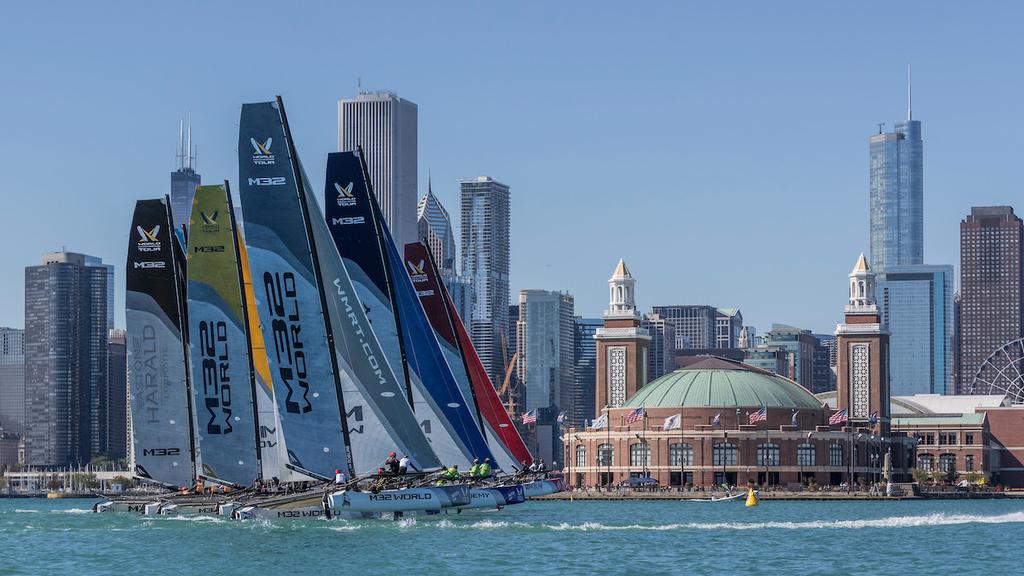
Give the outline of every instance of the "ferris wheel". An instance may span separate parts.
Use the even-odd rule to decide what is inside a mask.
[[[1018,339],[1006,343],[995,350],[980,366],[969,388],[966,392],[972,394],[1005,394],[1012,403],[1016,405],[1024,404],[1024,339]]]

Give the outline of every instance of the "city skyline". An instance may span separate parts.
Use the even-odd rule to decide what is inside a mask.
[[[971,206],[1015,204],[1013,171],[991,167],[1012,166],[1021,114],[1016,108],[1015,81],[990,71],[1013,64],[1017,50],[998,30],[1014,19],[980,11],[952,18],[952,8],[905,5],[886,10],[895,18],[913,16],[922,24],[893,42],[863,7],[830,12],[845,23],[827,36],[811,25],[826,14],[813,8],[792,16],[754,5],[740,18],[716,9],[669,8],[643,25],[622,24],[623,41],[607,47],[595,32],[615,24],[614,15],[600,9],[582,13],[558,6],[550,23],[536,22],[525,9],[495,6],[461,17],[446,9],[413,8],[381,33],[400,47],[359,53],[340,63],[317,33],[331,18],[309,19],[294,49],[306,65],[264,75],[285,56],[248,59],[239,36],[229,30],[202,51],[219,54],[184,82],[173,73],[151,79],[144,70],[170,69],[183,58],[198,60],[199,47],[178,47],[162,34],[125,25],[143,19],[142,10],[128,9],[111,22],[69,6],[68,21],[54,22],[54,33],[81,46],[72,57],[15,28],[0,44],[16,43],[35,56],[6,63],[8,77],[33,81],[33,99],[15,91],[0,96],[0,103],[18,111],[0,148],[0,156],[14,168],[4,192],[25,197],[0,218],[6,232],[21,239],[0,261],[0,269],[9,276],[59,246],[100,256],[123,278],[123,230],[105,222],[128,221],[132,199],[166,194],[182,115],[191,112],[194,142],[204,150],[197,169],[212,181],[235,180],[233,129],[239,104],[282,93],[316,188],[326,153],[336,148],[336,100],[352,96],[359,82],[395,91],[420,105],[419,182],[432,170],[435,192],[447,207],[457,205],[458,179],[488,173],[518,191],[512,210],[511,292],[534,287],[573,293],[578,314],[595,317],[603,307],[602,284],[606,262],[624,256],[644,283],[638,308],[647,312],[653,305],[718,303],[742,308],[747,323],[765,330],[773,321],[830,333],[838,320],[836,278],[846,271],[845,254],[868,251],[866,141],[878,123],[903,116],[906,63],[915,65],[914,117],[927,124],[928,149],[924,236],[928,263],[958,263],[958,222]],[[499,34],[531,33],[544,40],[521,49],[487,46],[473,56],[464,56],[455,37],[407,51],[410,34],[426,19],[443,30],[474,20],[501,22]],[[685,250],[685,266],[665,265],[659,246],[697,246],[724,221],[687,217],[727,208],[734,237],[709,250]],[[782,258],[749,258],[757,237],[777,235],[797,215],[805,249]],[[654,225],[626,235],[591,234],[600,221],[628,213],[638,222],[675,212],[685,227]],[[23,294],[17,282],[0,287],[0,325],[22,326]],[[699,57],[710,33],[726,21],[740,42]],[[579,53],[552,50],[559,37],[546,31],[572,17],[567,35],[580,43]],[[101,56],[125,41],[137,41],[154,49],[120,56],[117,67]],[[71,154],[56,145],[70,134],[89,134],[90,144]],[[67,184],[97,165],[110,172],[100,184]],[[607,103],[647,95],[652,104],[615,111]],[[503,76],[480,78],[470,72],[493,60],[502,66]],[[966,145],[983,125],[989,145],[982,152]],[[11,12],[12,21],[35,17],[36,8],[21,6]],[[63,88],[69,80],[78,84],[80,98],[69,103]],[[800,41],[765,43],[768,27],[772,40],[799,30]],[[787,151],[812,137],[819,145],[798,155]],[[942,41],[954,30],[967,42],[954,49]],[[252,26],[271,22],[269,12],[253,9]],[[349,18],[373,19],[381,16],[355,6]],[[123,327],[123,285],[117,294],[117,324]],[[222,7],[194,11],[214,22]],[[317,79],[314,69],[329,64],[331,80]],[[369,32],[355,30],[352,45],[359,46]],[[240,87],[199,92],[197,85]],[[104,33],[112,25],[130,37]],[[555,96],[576,95],[571,106]],[[717,274],[692,274],[713,265]],[[629,188],[614,183],[631,174]],[[37,225],[38,214],[47,214],[47,226]],[[197,17],[197,34],[209,26]]]

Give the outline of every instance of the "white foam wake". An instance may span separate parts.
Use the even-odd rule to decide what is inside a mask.
[[[918,516],[901,516],[873,519],[791,522],[772,522],[750,523],[729,522],[715,523],[682,523],[658,525],[608,525],[592,522],[575,525],[566,523],[555,525],[544,525],[553,530],[577,530],[582,531],[605,530],[646,530],[659,531],[682,530],[748,530],[771,529],[791,530],[816,529],[904,528],[908,527],[941,526],[978,523],[977,524],[1024,523],[1024,512],[1015,512],[991,516],[940,513]]]

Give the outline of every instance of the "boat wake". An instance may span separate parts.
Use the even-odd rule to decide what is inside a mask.
[[[650,526],[638,525],[608,525],[592,522],[575,525],[566,523],[544,526],[549,529],[559,531],[571,530],[586,531],[609,530],[638,530],[661,531],[684,530],[762,530],[766,529],[789,530],[828,529],[897,528],[940,526],[967,524],[989,524],[1024,523],[1024,511],[991,516],[940,513],[918,516],[901,516],[871,519],[793,522],[772,522],[750,523],[731,522],[709,523],[681,523]]]

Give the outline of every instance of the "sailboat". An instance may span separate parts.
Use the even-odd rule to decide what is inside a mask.
[[[387,450],[410,456],[425,471],[440,469],[440,463],[412,413],[399,380],[394,375],[345,268],[327,232],[325,222],[316,205],[306,193],[309,186],[291,138],[281,98],[273,102],[243,105],[240,127],[240,188],[252,277],[263,278],[264,294],[255,289],[264,340],[274,344],[269,356],[277,406],[291,470],[319,480],[328,480],[329,468],[340,478],[375,472]],[[322,487],[249,501],[231,511],[234,518],[273,517],[316,517],[324,514],[353,515],[440,508],[468,503],[468,489],[463,486],[421,486],[364,493],[349,488],[355,481],[337,493],[337,503]],[[330,435],[343,442],[346,458],[344,465],[322,458],[303,431],[325,426],[322,442]],[[308,368],[318,364],[324,377],[330,377],[335,387],[312,391],[313,377]],[[321,401],[326,392],[333,396],[333,403]],[[295,362],[295,353],[302,355],[304,363]],[[323,454],[331,453],[331,446],[324,445]]]
[[[192,485],[195,474],[191,393],[187,365],[187,322],[182,279],[183,253],[173,230],[167,198],[137,201],[130,230],[126,275],[126,314],[128,341],[129,401],[132,445],[136,477],[169,490]],[[98,503],[93,509],[98,512],[107,511],[143,512],[149,507],[146,501],[123,498]]]

